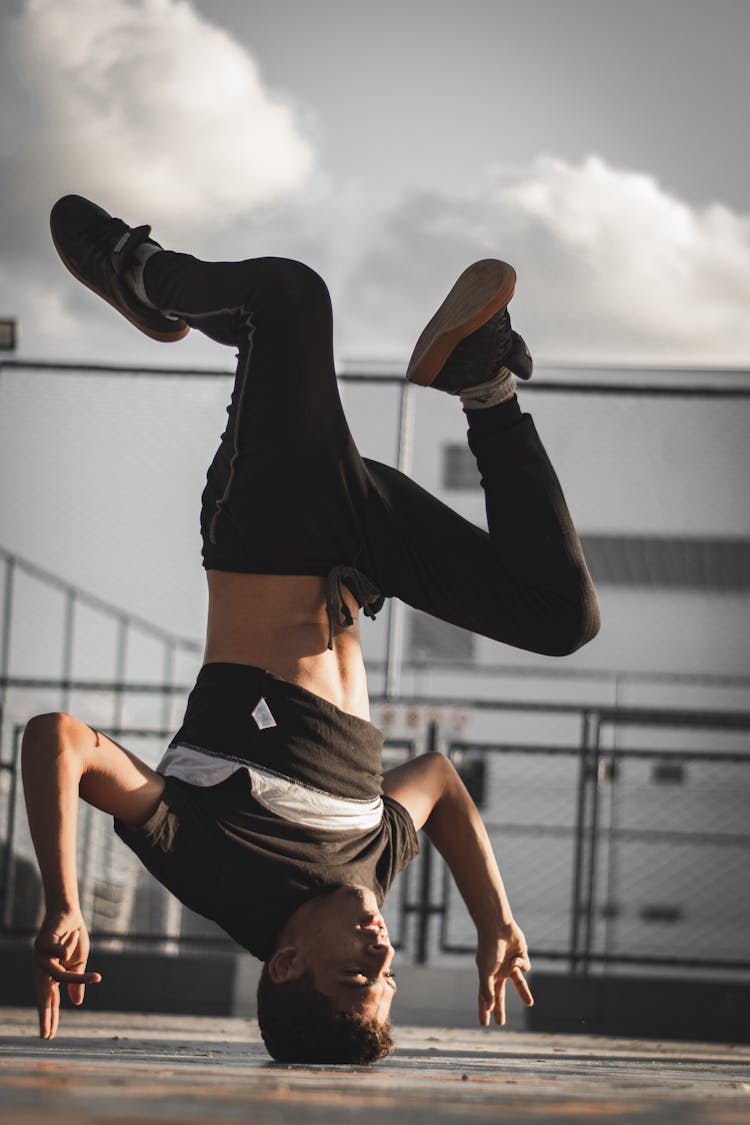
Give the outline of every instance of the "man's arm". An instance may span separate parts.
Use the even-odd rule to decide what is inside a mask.
[[[76,863],[76,832],[79,795],[92,804],[132,824],[145,821],[158,802],[164,782],[156,772],[110,740],[68,715],[52,714],[32,718],[25,731],[22,754],[22,772],[29,825],[41,873],[45,899],[45,915],[34,945],[40,1037],[52,1039],[59,1022],[60,984],[66,984],[71,999],[76,1005],[83,1002],[85,985],[101,981],[99,973],[85,971],[89,950],[89,937],[80,909]]]
[[[523,975],[530,967],[525,938],[515,921],[486,829],[475,805],[458,774],[448,759],[443,754],[426,754],[388,772],[384,776],[384,792],[404,805],[418,828],[422,828],[445,859],[477,929],[477,962],[479,977],[479,1023],[488,1027],[492,1012],[498,1024],[505,1023],[505,983],[510,978],[525,1005],[533,1005],[533,997]]]

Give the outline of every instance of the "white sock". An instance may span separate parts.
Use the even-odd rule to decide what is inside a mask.
[[[496,375],[489,381],[471,386],[459,391],[459,397],[465,410],[475,410],[493,407],[513,397],[515,393],[515,379],[511,371],[506,367],[501,367]]]
[[[158,307],[148,298],[145,289],[143,279],[144,266],[150,257],[162,251],[162,247],[150,242],[143,242],[133,250],[132,262],[124,272],[123,277],[127,284],[142,303],[148,307],[158,311]]]

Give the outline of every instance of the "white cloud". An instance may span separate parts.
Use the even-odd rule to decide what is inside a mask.
[[[548,156],[513,174],[494,169],[470,197],[448,196],[432,189],[410,194],[393,208],[379,203],[353,173],[348,183],[333,182],[315,162],[292,109],[266,92],[248,52],[200,16],[188,0],[23,0],[18,17],[1,16],[0,97],[15,110],[0,117],[0,173],[5,187],[0,212],[4,259],[0,272],[0,312],[21,317],[21,342],[26,355],[227,364],[229,357],[196,340],[161,352],[64,275],[49,245],[46,214],[54,197],[70,190],[87,194],[130,221],[150,221],[163,242],[211,258],[277,254],[305,259],[325,275],[333,291],[339,356],[404,361],[425,320],[459,271],[472,259],[498,255],[514,262],[520,277],[511,315],[536,354],[548,359],[709,364],[750,364],[750,219],[718,203],[699,209],[666,192],[651,175],[613,167],[596,155],[576,164]]]
[[[637,362],[641,360],[701,364],[750,364],[750,219],[718,204],[699,210],[665,192],[653,177],[611,167],[600,158],[592,157],[576,165],[551,158],[539,159],[529,172],[504,179],[499,175],[473,198],[457,199],[428,193],[408,199],[377,225],[344,292],[349,325],[343,332],[343,348],[348,354],[404,357],[432,307],[460,269],[476,257],[506,257],[518,267],[519,287],[511,310],[520,330],[526,334],[533,350],[549,358]]]
[[[153,222],[160,238],[192,249],[202,234],[212,246],[236,223],[235,238],[225,243],[228,254],[237,247],[236,230],[261,208],[272,206],[310,181],[315,155],[300,127],[295,109],[265,89],[252,56],[225,32],[204,20],[188,0],[24,0],[0,10],[0,178],[4,188],[0,208],[0,314],[19,317],[21,348],[26,355],[155,360],[152,346],[63,273],[48,236],[48,212],[55,198],[70,191],[85,195],[132,222]],[[218,362],[212,351],[191,345],[192,358],[171,354],[171,362]]]
[[[631,351],[643,345],[690,355],[750,358],[750,220],[718,204],[699,210],[665,192],[651,176],[612,168],[599,158],[593,157],[576,166],[552,159],[540,160],[534,173],[527,180],[501,192],[501,199],[510,209],[544,229],[584,277],[583,297],[592,313],[606,316],[623,333],[631,333]]]
[[[3,19],[6,59],[3,104],[5,108],[2,148],[6,187],[15,190],[17,215],[69,190],[99,199],[108,209],[148,214],[178,229],[192,222],[226,221],[303,184],[313,164],[312,148],[300,133],[292,108],[272,96],[263,85],[252,57],[226,33],[199,16],[188,0],[24,0],[19,17]]]

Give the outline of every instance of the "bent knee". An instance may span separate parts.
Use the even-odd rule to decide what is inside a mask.
[[[289,301],[308,302],[318,300],[330,305],[330,296],[326,282],[314,269],[295,259],[274,258],[269,284],[275,289],[275,296],[280,296]]]
[[[565,606],[564,610],[555,616],[553,626],[549,634],[549,643],[543,654],[551,656],[567,656],[573,654],[594,638],[599,632],[601,621],[597,599],[592,591]]]

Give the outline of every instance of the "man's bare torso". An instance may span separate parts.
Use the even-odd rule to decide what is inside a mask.
[[[299,685],[334,704],[344,711],[369,720],[369,703],[364,663],[360,647],[357,599],[345,588],[344,595],[356,623],[347,629],[334,626],[333,649],[328,650],[329,623],[326,608],[325,579],[321,577],[247,574],[209,570],[207,574],[209,589],[209,602],[205,663],[229,662],[258,666]]]

